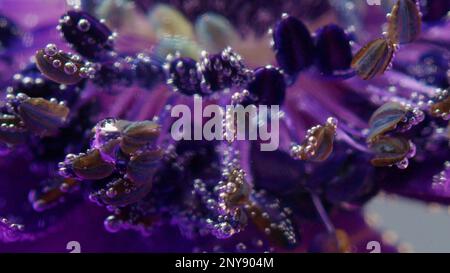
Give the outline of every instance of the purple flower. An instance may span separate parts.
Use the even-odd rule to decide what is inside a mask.
[[[381,38],[382,7],[375,13],[360,1],[197,1],[195,6],[188,1],[134,1],[135,5],[116,2],[67,7],[64,2],[7,1],[0,5],[0,84],[3,94],[0,107],[0,252],[65,252],[68,241],[79,241],[83,252],[289,252],[366,252],[368,242],[382,240],[380,235],[366,222],[362,207],[381,191],[428,202],[450,204],[450,177],[448,121],[450,114],[448,51],[450,29],[448,21],[440,11],[445,8],[444,2],[401,0],[395,5],[388,22],[388,33]],[[175,140],[170,131],[175,120],[170,115],[171,107],[182,103],[193,109],[196,97],[202,97],[204,106],[215,103],[223,107],[231,104],[280,105],[280,147],[274,151],[260,151],[261,140]],[[160,10],[171,15],[156,25],[157,15],[149,19],[150,10],[162,2],[171,6]],[[230,39],[220,52],[200,53],[203,48],[217,48],[221,36],[229,35]],[[192,23],[208,11],[208,19],[200,22],[207,25],[196,29]],[[213,25],[209,20],[220,14],[230,23]],[[383,244],[382,252],[396,252],[396,246]],[[208,120],[193,118],[192,127],[204,125]],[[148,28],[150,32],[138,33],[136,26]],[[209,38],[196,40],[194,32]],[[105,21],[95,18],[101,14],[108,15]],[[271,27],[270,36],[262,35]]]

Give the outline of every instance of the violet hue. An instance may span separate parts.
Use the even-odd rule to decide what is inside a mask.
[[[278,22],[273,31],[274,49],[276,54],[276,58],[279,65],[286,73],[293,75],[313,64],[316,54],[313,41],[310,32],[302,22],[296,18],[291,16],[282,17],[282,20]]]
[[[450,2],[445,0],[422,0],[421,3],[422,10],[423,14],[423,20],[429,22],[434,22],[438,21],[442,19],[447,15],[450,10]]]
[[[448,120],[450,116],[449,69],[448,65],[449,23],[435,7],[445,2],[427,2],[423,21],[434,21],[433,25],[424,24],[418,40],[394,50],[395,39],[385,40],[396,53],[392,58],[392,70],[384,72],[376,63],[389,64],[385,57],[363,60],[372,79],[365,81],[348,70],[354,53],[368,41],[380,37],[381,31],[373,31],[380,24],[365,4],[350,12],[362,14],[352,25],[336,20],[328,1],[134,1],[139,8],[133,11],[121,6],[107,14],[119,18],[125,14],[125,23],[117,25],[118,38],[113,48],[109,17],[104,23],[95,17],[101,3],[93,2],[78,9],[66,6],[64,1],[50,5],[29,1],[6,0],[11,5],[0,5],[0,85],[3,96],[0,105],[0,252],[66,252],[67,241],[79,241],[83,252],[288,252],[367,252],[366,245],[373,240],[382,242],[382,252],[396,252],[398,247],[382,241],[382,237],[364,218],[364,205],[381,191],[429,202],[450,204]],[[170,134],[171,124],[170,107],[181,103],[193,108],[193,95],[202,96],[205,105],[213,103],[223,106],[238,103],[280,105],[280,148],[272,152],[259,151],[259,141],[238,141],[174,140]],[[189,57],[174,51],[161,65],[160,58],[150,47],[167,46],[159,38],[129,32],[143,26],[155,27],[145,20],[145,14],[159,2],[169,3],[193,21],[206,12],[217,12],[229,20],[243,40],[221,52],[200,55],[201,47],[192,40]],[[70,60],[77,65],[77,71],[64,69],[54,61],[71,51]],[[261,34],[273,28],[273,52],[267,53],[269,41]],[[69,15],[59,23],[66,42],[57,38],[56,27],[61,14]],[[351,42],[344,29],[367,29],[366,33],[353,33]],[[27,20],[22,12],[36,12],[36,22]],[[263,56],[272,61],[263,65],[258,62]],[[208,120],[194,121],[193,126],[202,125]],[[80,72],[76,81],[70,76]],[[314,40],[310,32],[318,30]],[[28,59],[37,55],[36,63]]]
[[[178,91],[186,95],[193,95],[201,91],[201,80],[197,73],[197,65],[196,61],[190,58],[176,58],[172,60],[169,60],[168,67],[166,68],[168,81],[170,84],[174,86],[174,90]]]
[[[7,17],[0,15],[0,50],[7,48],[10,46],[19,39],[20,35],[20,31],[13,21],[12,21]]]
[[[350,39],[343,29],[336,25],[327,25],[317,31],[316,45],[318,64],[320,71],[327,75],[338,75],[347,72],[350,68],[352,57],[352,52],[350,44]]]
[[[203,88],[209,91],[218,91],[227,88],[242,86],[250,80],[251,73],[245,66],[241,59],[240,55],[236,53],[230,48],[226,48],[221,53],[210,55],[206,53],[205,54],[199,64],[198,72],[202,74],[203,78]]]
[[[213,12],[221,14],[227,18],[233,23],[237,30],[243,34],[254,33],[259,36],[265,35],[268,28],[272,27],[278,20],[283,12],[288,12],[295,16],[306,18],[309,20],[314,20],[329,10],[330,4],[325,0],[274,0],[270,1],[260,0],[255,0],[247,2],[238,0],[231,0],[227,1],[217,0],[204,0],[196,1],[197,5],[192,5],[192,2],[181,0],[133,0],[137,5],[145,11],[149,10],[152,6],[158,3],[168,3],[184,13],[190,20],[194,20],[205,12]]]
[[[285,97],[286,88],[286,84],[284,78],[284,76],[280,70],[274,67],[263,67],[255,70],[253,80],[248,84],[247,89],[250,93],[249,100],[256,104],[271,105],[282,105]]]

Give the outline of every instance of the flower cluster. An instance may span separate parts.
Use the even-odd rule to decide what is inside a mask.
[[[115,1],[71,7],[53,24],[65,42],[61,43],[54,35],[40,33],[38,28],[28,30],[0,14],[0,72],[21,69],[9,79],[0,78],[0,85],[5,91],[0,107],[0,241],[14,242],[5,246],[7,251],[23,244],[26,250],[40,249],[39,242],[64,235],[64,230],[80,226],[78,233],[107,232],[106,241],[84,236],[91,251],[195,251],[256,252],[273,251],[362,252],[368,242],[382,238],[364,219],[362,207],[381,191],[419,199],[426,202],[450,203],[448,120],[450,116],[449,69],[449,20],[445,17],[450,8],[447,1],[396,0],[389,4],[385,37],[374,39],[369,31],[357,33],[383,23],[383,7],[370,7],[351,1],[195,1],[195,5],[187,5],[192,1]],[[258,147],[263,140],[239,141],[174,140],[169,133],[174,120],[169,111],[176,104],[193,106],[195,97],[202,97],[205,104],[230,105],[280,105],[280,147],[275,151],[260,151]],[[20,65],[11,56],[19,53],[34,57],[30,63]],[[357,15],[374,10],[380,13],[369,19]],[[396,246],[384,243],[382,251],[397,251]],[[207,120],[193,118],[193,126],[202,126]],[[234,128],[234,124],[225,119],[223,127]],[[37,38],[26,46],[30,34]],[[112,242],[122,242],[111,249]]]

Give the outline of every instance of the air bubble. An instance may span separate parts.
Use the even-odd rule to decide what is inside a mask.
[[[91,25],[90,24],[88,20],[84,19],[80,19],[78,22],[77,27],[80,31],[85,32],[89,31]]]
[[[104,222],[104,227],[105,225],[106,230],[112,233],[118,232],[120,229],[120,221],[115,217],[111,215],[112,216],[107,217]]]
[[[47,44],[47,45],[44,49],[45,54],[51,57],[51,56],[55,56],[58,52],[58,50],[55,44]]]
[[[79,73],[80,77],[85,78],[89,77],[89,72],[87,68],[83,67],[81,68]]]
[[[400,169],[406,169],[408,167],[409,163],[409,162],[408,158],[404,158],[403,160],[397,163],[396,162],[396,166]]]
[[[52,62],[52,66],[55,68],[59,68],[61,65],[61,61],[57,59]]]
[[[72,75],[76,73],[77,72],[77,68],[75,64],[71,62],[67,62],[66,64],[65,62],[64,68],[64,72],[69,75]]]

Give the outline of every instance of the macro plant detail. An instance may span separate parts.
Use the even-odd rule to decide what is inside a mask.
[[[113,0],[109,1],[79,1],[79,6],[71,6],[62,1],[41,25],[32,26],[8,12],[8,7],[0,5],[0,169],[0,251],[54,251],[64,233],[81,234],[83,251],[220,252],[367,252],[366,245],[373,241],[382,241],[382,235],[372,227],[364,216],[364,206],[381,192],[413,198],[426,203],[450,204],[449,145],[450,94],[448,90],[450,70],[448,1],[397,0],[373,6],[353,1],[298,0],[286,1],[197,1],[190,6],[184,1]],[[266,140],[239,140],[234,137],[223,140],[175,140],[170,131],[176,119],[170,114],[174,106],[182,104],[194,109],[196,98],[202,98],[203,105],[218,105],[225,111],[227,105],[279,106],[279,147],[274,151],[263,151],[258,147]],[[237,132],[232,113],[226,113],[220,130]],[[383,242],[381,252],[400,252],[399,246]],[[209,119],[192,117],[192,127],[203,126]],[[26,4],[19,2],[17,10],[26,10]]]

